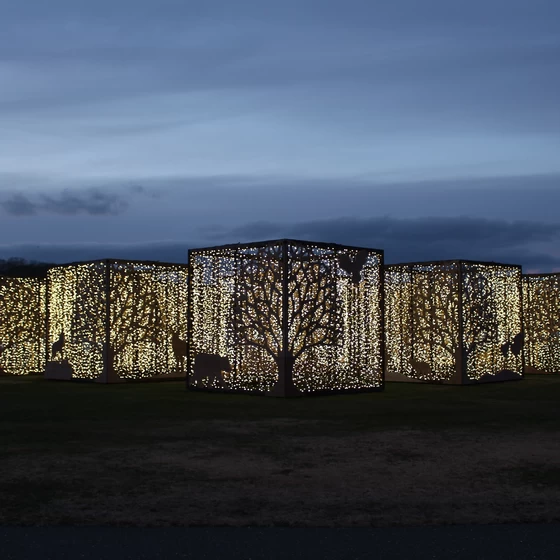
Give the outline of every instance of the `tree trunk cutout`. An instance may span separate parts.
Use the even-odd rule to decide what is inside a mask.
[[[341,331],[341,324],[337,309],[337,280],[335,254],[321,258],[308,246],[293,246],[288,244],[285,248],[287,252],[287,279],[283,275],[283,245],[265,246],[250,254],[241,255],[233,317],[234,328],[240,345],[257,347],[274,360],[278,369],[278,380],[270,391],[272,395],[291,395],[302,393],[293,381],[294,366],[303,353],[317,347],[335,342]],[[287,346],[285,347],[283,303],[287,297]]]

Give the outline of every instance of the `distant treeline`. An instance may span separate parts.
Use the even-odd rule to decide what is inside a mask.
[[[30,261],[22,258],[14,257],[15,258],[4,259],[0,259],[0,275],[19,277],[45,277],[48,269],[53,264],[34,261]]]

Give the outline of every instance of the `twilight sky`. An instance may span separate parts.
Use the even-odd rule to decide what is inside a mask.
[[[15,256],[60,262],[110,256],[185,261],[188,247],[285,237],[337,242],[385,249],[386,262],[451,258],[491,260],[524,264],[525,271],[560,271],[560,4],[557,0],[277,0],[0,0],[0,258]]]

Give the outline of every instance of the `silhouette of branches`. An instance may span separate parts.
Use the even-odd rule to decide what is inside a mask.
[[[290,270],[288,282],[288,310],[290,326],[289,349],[295,360],[305,351],[326,344],[334,344],[340,336],[342,331],[342,323],[337,302],[337,280],[336,267],[333,255],[318,255],[310,246],[294,246],[290,245],[288,258],[290,265]]]
[[[456,273],[433,271],[429,272],[413,273],[412,316],[413,314],[412,331],[415,345],[422,344],[430,348],[439,347],[454,357],[458,341],[458,298],[457,287],[454,281]]]
[[[279,244],[259,248],[254,252],[244,254],[241,258],[237,283],[236,300],[234,305],[233,324],[241,344],[258,348],[264,351],[276,360],[282,348],[282,281],[283,277],[282,264],[282,248]]]
[[[496,315],[491,280],[483,273],[473,269],[463,274],[463,290],[464,298],[463,306],[464,344],[467,357],[481,344],[497,342],[498,324]]]
[[[105,278],[105,263],[96,263],[92,265],[79,266],[75,272],[75,295],[73,303],[73,311],[70,332],[71,341],[77,343],[86,343],[101,353],[103,352],[105,340],[106,297]]]
[[[116,356],[129,346],[137,345],[143,342],[157,343],[163,339],[163,327],[157,291],[150,274],[135,270],[134,265],[118,264],[112,266],[110,293],[111,300],[110,311],[111,345],[113,354]]]
[[[288,245],[288,316],[289,332],[287,353],[294,360],[310,348],[333,342],[340,333],[340,321],[333,320],[337,308],[335,256],[320,258],[311,247]],[[282,298],[283,292],[282,247],[278,245],[260,248],[251,256],[243,258],[238,281],[238,289],[234,312],[234,327],[242,344],[260,348],[277,360],[283,349],[282,325],[283,321]]]

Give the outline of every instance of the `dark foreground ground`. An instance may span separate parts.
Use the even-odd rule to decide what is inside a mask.
[[[76,526],[163,527],[167,526],[294,527],[390,527],[471,524],[560,522],[560,377],[534,377],[518,382],[467,387],[391,384],[381,393],[285,400],[257,397],[186,392],[182,383],[155,383],[106,386],[27,379],[0,379],[0,526]]]
[[[530,559],[557,560],[560,556],[560,524],[543,525],[490,525],[370,529],[224,528],[152,528],[148,529],[128,528],[0,528],[0,556],[5,560],[167,560],[172,559],[215,560],[225,558],[229,560],[369,560],[373,558],[388,560],[474,560],[505,560]]]

